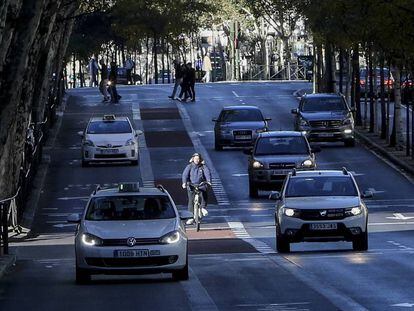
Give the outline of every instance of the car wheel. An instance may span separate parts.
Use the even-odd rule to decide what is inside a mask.
[[[83,269],[76,267],[76,283],[79,284],[86,284],[90,283],[91,279],[91,274],[87,271],[89,270]]]
[[[364,251],[368,250],[368,235],[367,230],[366,232],[362,234],[358,237],[353,240],[353,250],[358,251]]]
[[[279,254],[280,253],[289,253],[290,251],[290,243],[283,238],[280,234],[276,234],[276,244],[277,242],[276,248]]]
[[[88,167],[89,166],[89,162],[84,160],[82,160],[82,167]]]
[[[219,145],[218,141],[216,139],[215,142],[215,150],[218,151],[222,151],[223,150],[223,146]]]
[[[186,264],[184,268],[176,271],[173,271],[172,274],[173,279],[177,281],[184,281],[189,279],[189,275],[188,260],[188,256],[187,254],[186,260]]]
[[[344,144],[345,144],[346,147],[354,147],[355,145],[355,139],[350,139],[346,140]]]
[[[139,161],[137,160],[132,160],[131,163],[131,165],[136,166],[138,165]]]
[[[249,196],[253,198],[257,198],[258,196],[258,189],[256,185],[252,182],[249,181]]]

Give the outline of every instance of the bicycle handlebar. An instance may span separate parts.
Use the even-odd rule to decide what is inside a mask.
[[[196,188],[197,189],[201,187],[201,186],[208,185],[212,185],[209,182],[205,181],[204,181],[199,184],[194,184],[190,182],[187,182],[187,186]]]

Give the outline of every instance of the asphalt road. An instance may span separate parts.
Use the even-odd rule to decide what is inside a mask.
[[[345,166],[355,174],[361,190],[370,189],[375,193],[374,199],[367,201],[370,210],[369,225],[369,252],[352,252],[351,243],[302,243],[293,245],[291,254],[280,256],[275,250],[273,203],[267,199],[267,193],[262,191],[260,199],[248,198],[247,157],[238,149],[214,150],[213,124],[210,119],[217,117],[223,105],[258,105],[267,117],[271,117],[270,129],[293,129],[293,119],[289,111],[297,106],[297,99],[291,95],[297,89],[310,87],[307,83],[230,83],[197,85],[197,103],[183,103],[167,99],[172,86],[164,85],[120,87],[119,92],[123,97],[119,105],[102,104],[97,89],[72,89],[61,121],[45,150],[51,159],[30,236],[24,240],[13,242],[12,249],[18,256],[18,263],[13,272],[0,282],[0,310],[74,310],[94,308],[101,310],[123,309],[128,310],[394,310],[414,308],[414,242],[412,238],[414,226],[414,202],[413,183],[410,178],[358,143],[355,148],[346,148],[341,144],[322,144],[322,152],[316,155],[320,169],[339,169]],[[190,281],[177,283],[172,281],[170,275],[122,276],[97,276],[90,286],[76,286],[74,282],[74,269],[73,226],[65,222],[67,214],[82,211],[88,196],[97,184],[111,186],[123,181],[139,181],[145,185],[164,184],[180,207],[185,209],[186,195],[180,188],[180,174],[194,151],[202,153],[213,172],[213,191],[210,195],[210,213],[198,234],[190,227]],[[76,133],[84,129],[90,116],[110,113],[129,116],[137,128],[145,131],[140,142],[141,161],[139,167],[124,165],[102,165],[85,168],[80,167],[80,138]]]

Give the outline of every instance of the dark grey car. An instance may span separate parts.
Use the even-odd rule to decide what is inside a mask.
[[[253,145],[259,133],[268,131],[268,121],[272,120],[269,118],[264,118],[260,109],[254,106],[230,106],[224,108],[217,119],[211,120],[216,123],[214,128],[215,138],[215,150],[222,150],[224,146],[240,147],[241,146],[249,146]]]
[[[288,131],[277,131],[275,132],[268,132],[260,134],[256,141],[253,150],[246,150],[245,153],[250,154],[248,161],[249,189],[249,195],[257,198],[259,189],[265,189],[269,190],[281,185],[285,178],[293,169],[300,170],[312,170],[316,168],[316,164],[314,152],[321,151],[317,146],[312,150],[305,135],[300,132]]]
[[[354,129],[354,119],[351,110],[347,104],[345,98],[339,94],[328,94],[318,93],[316,94],[306,94],[301,98],[298,110],[293,108],[291,113],[295,115],[294,127],[296,131],[300,131],[307,135],[309,141],[340,141],[344,142],[346,146],[355,146]]]

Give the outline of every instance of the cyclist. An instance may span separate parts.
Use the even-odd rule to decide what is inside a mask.
[[[208,184],[211,185],[211,173],[200,154],[198,153],[194,153],[191,158],[188,164],[184,170],[182,176],[182,188],[185,189],[187,188],[188,198],[188,208],[190,212],[194,213],[194,199],[195,191],[190,187],[188,187],[188,183],[199,184],[203,182],[207,182],[207,184],[201,186],[198,190],[201,190],[201,207],[203,216],[207,216],[207,209],[206,211],[207,203],[207,190]],[[190,220],[187,224],[191,224],[194,221]]]

